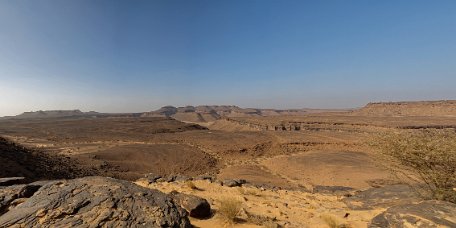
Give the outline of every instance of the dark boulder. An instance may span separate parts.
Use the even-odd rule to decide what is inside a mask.
[[[165,181],[168,182],[174,182],[176,178],[176,175],[167,175],[169,176],[165,177]]]
[[[174,191],[169,194],[169,195],[172,199],[182,207],[188,211],[191,217],[200,218],[206,218],[210,216],[211,214],[211,209],[210,205],[206,199],[197,196],[185,194]]]
[[[223,186],[232,187],[239,187],[246,183],[246,180],[240,179],[228,179],[230,180],[225,180],[221,183],[223,183]]]
[[[157,182],[157,180],[161,179],[163,177],[162,175],[158,175],[151,173],[147,174],[143,177],[145,178],[140,178],[142,179],[149,182],[149,184]]]

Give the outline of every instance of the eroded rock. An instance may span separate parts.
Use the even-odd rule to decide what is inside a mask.
[[[90,227],[173,227],[191,227],[186,211],[179,206],[168,196],[160,191],[143,188],[130,182],[102,177],[87,177],[78,179],[70,180],[54,181],[44,185],[29,198],[17,206],[9,210],[0,217],[0,227],[6,227],[14,225],[29,227],[58,227],[67,226]]]

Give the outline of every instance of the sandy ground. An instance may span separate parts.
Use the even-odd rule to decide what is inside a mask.
[[[207,181],[192,181],[200,190],[191,190],[185,183],[179,182],[166,183],[166,182],[149,184],[142,182],[135,182],[141,186],[156,189],[165,192],[177,191],[202,197],[208,200],[215,212],[213,217],[205,220],[192,219],[192,223],[197,227],[221,227],[225,226],[242,227],[264,227],[264,225],[274,223],[286,227],[328,227],[325,218],[329,217],[341,224],[351,225],[349,227],[366,227],[368,223],[376,214],[380,213],[384,209],[372,210],[351,210],[341,201],[343,196],[328,195],[288,190],[275,190],[261,189],[251,186],[235,187],[231,188]],[[243,210],[239,215],[240,222],[233,225],[227,225],[217,214],[217,210],[220,206],[220,200],[227,199],[231,199],[241,201]],[[263,226],[255,217],[260,216],[267,219]],[[345,218],[343,217],[348,213],[350,214]]]

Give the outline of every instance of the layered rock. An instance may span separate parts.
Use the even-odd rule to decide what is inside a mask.
[[[15,225],[29,227],[67,227],[71,226],[88,227],[191,227],[188,217],[188,213],[174,202],[170,197],[160,191],[143,188],[130,182],[102,177],[86,177],[72,180],[51,181],[46,183],[37,189],[32,189],[26,186],[37,186],[33,185],[12,186],[0,189],[0,201],[3,206],[0,218],[0,227],[7,227]],[[29,189],[27,194],[16,194],[25,191]]]

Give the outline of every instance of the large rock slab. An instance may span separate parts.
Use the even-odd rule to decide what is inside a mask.
[[[37,190],[31,197],[26,199],[0,216],[0,227],[8,227],[14,225],[29,227],[68,227],[72,226],[85,227],[191,227],[188,217],[188,213],[174,202],[170,197],[160,191],[143,188],[130,182],[102,177],[86,177],[84,178],[49,182]]]
[[[415,204],[410,204],[395,206],[390,208],[373,218],[369,225],[370,228],[385,227],[393,227],[397,228],[408,227],[456,227],[456,204],[441,201],[429,200],[430,201],[425,201]]]
[[[358,210],[366,210],[378,208],[385,208],[389,207],[403,204],[407,204],[421,201],[420,197],[416,193],[412,188],[406,185],[389,185],[384,187],[376,188],[371,188],[367,190],[363,191],[357,192],[352,196],[344,199],[345,204],[351,209]]]

